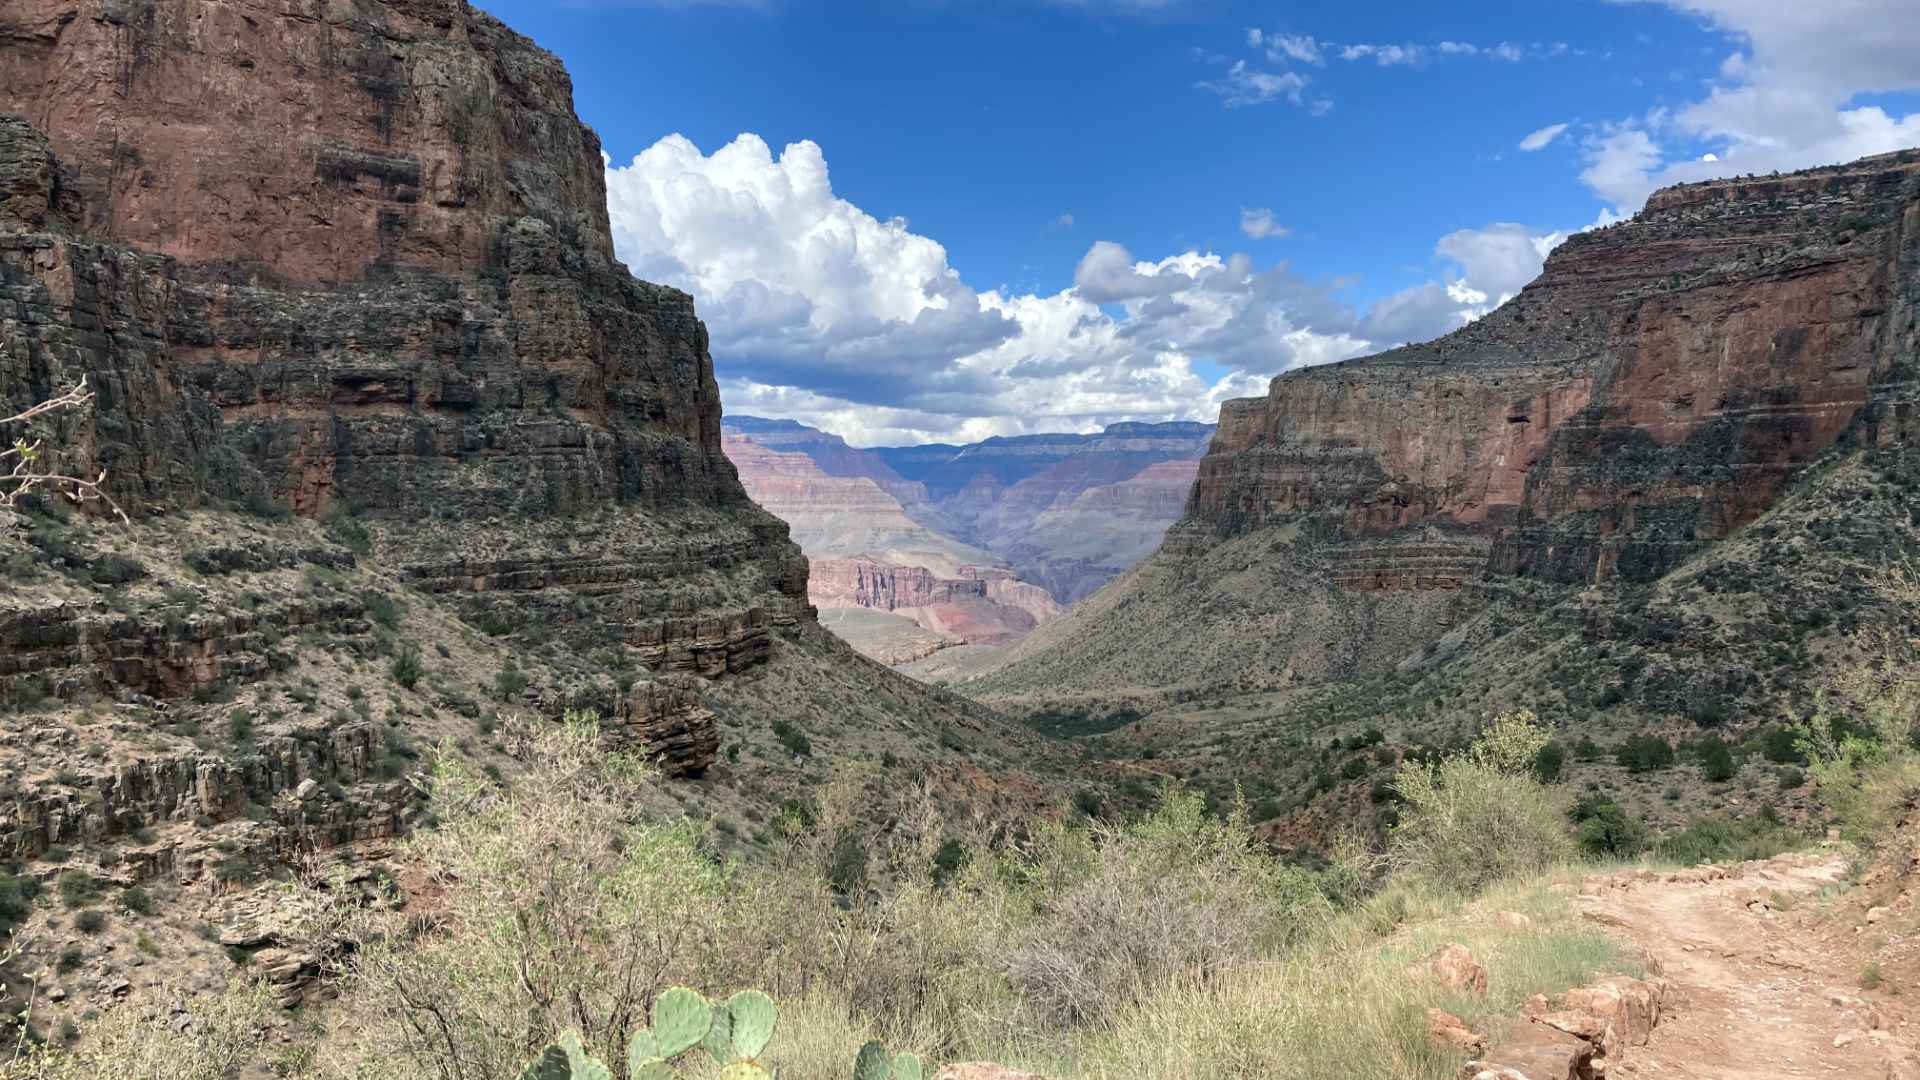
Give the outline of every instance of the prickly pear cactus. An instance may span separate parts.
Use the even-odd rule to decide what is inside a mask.
[[[571,1080],[572,1070],[566,1052],[557,1046],[548,1045],[533,1062],[529,1063],[520,1075],[519,1080]]]
[[[891,1080],[892,1072],[892,1060],[882,1044],[876,1041],[865,1044],[858,1053],[854,1067],[854,1080]]]
[[[736,1056],[733,1052],[733,1039],[734,1019],[729,1003],[712,1003],[712,1023],[700,1044],[705,1052],[717,1062],[724,1065],[734,1060]]]
[[[920,1059],[915,1055],[909,1052],[903,1052],[894,1057],[891,1074],[892,1080],[922,1080],[922,1064]]]
[[[775,1004],[769,996],[759,990],[745,990],[736,993],[727,1001],[726,1010],[731,1022],[731,1046],[734,1057],[751,1061],[758,1058],[770,1042],[776,1025],[777,1011]]]
[[[763,1066],[752,1062],[741,1061],[728,1064],[719,1075],[719,1080],[771,1080],[771,1075]]]
[[[630,1080],[671,1080],[673,1072],[660,1055],[657,1042],[651,1030],[642,1028],[636,1031],[630,1039],[628,1050],[628,1071]]]
[[[571,1080],[613,1080],[612,1072],[605,1064],[586,1054],[579,1033],[569,1030],[560,1037],[559,1046],[568,1060]]]
[[[696,991],[682,987],[675,987],[664,992],[655,1000],[653,1008],[653,1032],[658,1045],[659,1056],[670,1059],[701,1043],[713,1025],[714,1011],[705,998]]]

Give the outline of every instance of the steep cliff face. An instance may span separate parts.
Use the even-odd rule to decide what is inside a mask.
[[[462,0],[25,0],[0,6],[0,416],[87,379],[96,402],[1,435],[46,438],[63,472],[106,475],[132,526],[91,529],[45,499],[0,521],[0,769],[23,783],[0,785],[0,847],[27,854],[169,826],[168,850],[199,850],[206,828],[247,831],[247,851],[387,837],[412,814],[415,740],[455,743],[480,758],[507,754],[493,727],[505,715],[597,714],[610,744],[644,749],[673,777],[707,779],[681,796],[712,808],[767,802],[807,780],[767,735],[769,722],[831,702],[837,727],[814,735],[822,755],[865,730],[907,731],[903,757],[953,756],[924,725],[998,731],[996,717],[864,662],[813,624],[805,560],[782,522],[751,502],[721,447],[720,405],[705,331],[687,294],[636,280],[611,255],[598,141],[573,113],[569,77],[556,59]],[[172,859],[142,856],[144,874]]]
[[[1572,236],[1520,296],[1474,324],[1430,343],[1279,376],[1266,397],[1227,403],[1180,522],[1155,557],[1083,607],[1032,636],[982,692],[1003,697],[1177,686],[1264,691],[1365,681],[1353,715],[1403,707],[1428,721],[1521,704],[1570,723],[1585,721],[1603,684],[1613,723],[1773,714],[1813,689],[1819,665],[1795,651],[1797,671],[1775,670],[1780,626],[1844,639],[1873,618],[1871,592],[1845,585],[1912,547],[1904,489],[1920,346],[1920,151],[1785,176],[1690,185],[1659,192],[1632,221]],[[1820,526],[1790,506],[1838,506],[1817,460],[1853,479],[1861,520]]]
[[[1573,236],[1551,256],[1540,278],[1489,317],[1436,342],[1282,376],[1264,399],[1229,402],[1191,498],[1187,544],[1283,520],[1299,520],[1329,539],[1370,542],[1369,552],[1404,541],[1416,563],[1434,550],[1433,528],[1459,544],[1459,565],[1565,583],[1653,580],[1773,506],[1797,467],[1835,444],[1890,379],[1903,385],[1915,350],[1920,156],[1887,156],[1781,178],[1691,185],[1661,192],[1630,222]]]

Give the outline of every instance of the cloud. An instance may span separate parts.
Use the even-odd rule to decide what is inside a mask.
[[[1060,214],[1051,224],[1052,228],[1058,230],[1071,230],[1075,225],[1075,218],[1073,214],[1069,212]]]
[[[1341,46],[1339,54],[1341,59],[1348,61],[1371,59],[1381,66],[1411,65],[1420,63],[1425,59],[1426,51],[1419,45],[1371,44],[1360,43]]]
[[[1266,104],[1283,99],[1297,106],[1316,109],[1305,100],[1304,92],[1311,80],[1295,72],[1268,72],[1253,68],[1243,60],[1234,62],[1222,79],[1202,81],[1196,84],[1198,88],[1208,90],[1220,96],[1229,108]]]
[[[1283,238],[1291,234],[1291,229],[1277,223],[1272,210],[1267,208],[1242,208],[1240,215],[1240,229],[1243,234],[1252,239]]]
[[[1707,97],[1680,108],[1621,121],[1587,141],[1588,167],[1583,175],[1594,191],[1626,211],[1637,209],[1654,188],[1677,182],[1799,168],[1843,161],[1920,144],[1920,111],[1897,116],[1880,105],[1858,103],[1862,96],[1920,89],[1920,19],[1915,19],[1911,0],[1833,0],[1796,4],[1767,0],[1644,0],[1700,17],[1733,40],[1736,49],[1724,59]]]
[[[1568,130],[1569,123],[1558,123],[1538,129],[1521,140],[1518,146],[1520,150],[1530,152],[1542,150],[1552,143]]]
[[[973,439],[1032,431],[1093,429],[1121,418],[1214,420],[1221,400],[1261,392],[1271,376],[1294,367],[1338,360],[1450,330],[1490,308],[1536,272],[1546,239],[1515,224],[1449,234],[1436,249],[1442,277],[1361,312],[1338,295],[1339,284],[1302,277],[1283,263],[1261,266],[1247,255],[1194,250],[1143,260],[1110,240],[1090,243],[1068,288],[1049,294],[973,289],[950,266],[945,248],[899,219],[882,220],[834,194],[824,153],[814,142],[794,142],[775,156],[763,140],[749,133],[708,154],[680,135],[669,136],[606,175],[616,249],[637,275],[691,291],[708,330],[727,409],[789,417],[838,431],[857,444]]]

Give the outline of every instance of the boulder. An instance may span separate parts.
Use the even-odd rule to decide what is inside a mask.
[[[1439,1009],[1429,1007],[1426,1011],[1429,1040],[1438,1045],[1470,1054],[1476,1054],[1484,1051],[1486,1041],[1484,1036],[1472,1030],[1461,1018]]]
[[[1458,943],[1450,943],[1437,950],[1424,960],[1409,967],[1409,974],[1418,977],[1431,977],[1453,990],[1484,994],[1488,988],[1488,974],[1485,966],[1478,962],[1467,947]]]

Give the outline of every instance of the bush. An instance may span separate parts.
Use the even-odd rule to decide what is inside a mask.
[[[1778,786],[1783,790],[1790,790],[1799,788],[1804,785],[1806,778],[1805,774],[1801,769],[1791,766],[1782,766],[1776,771]]]
[[[413,689],[424,673],[419,649],[411,644],[401,648],[390,664],[390,674],[394,681],[405,689]]]
[[[1734,822],[1720,816],[1707,816],[1694,819],[1682,830],[1663,839],[1655,846],[1662,857],[1688,864],[1735,861],[1769,858],[1799,845],[1805,839],[1785,828],[1770,807],[1759,814]]]
[[[796,757],[807,757],[812,755],[810,739],[790,722],[783,719],[774,721],[772,729],[776,737],[789,753]]]
[[[85,870],[71,869],[62,873],[57,880],[56,888],[63,905],[70,910],[84,907],[96,900],[100,890],[100,882]]]
[[[122,894],[122,902],[126,909],[138,915],[151,916],[157,908],[150,892],[144,887],[136,885],[125,890]]]
[[[1555,739],[1544,744],[1536,755],[1533,764],[1533,773],[1536,781],[1549,785],[1559,782],[1567,754],[1566,748]]]
[[[31,910],[33,902],[39,891],[39,883],[30,877],[0,871],[0,944],[4,942],[16,926],[25,921]]]
[[[1638,774],[1671,767],[1675,757],[1672,745],[1665,738],[1648,734],[1630,736],[1617,751],[1617,760],[1632,773]]]
[[[510,701],[519,697],[529,685],[529,678],[510,659],[508,665],[496,674],[494,688],[495,696],[504,701]]]
[[[1794,728],[1783,725],[1772,725],[1760,737],[1762,755],[1771,763],[1786,765],[1807,765],[1807,758],[1798,747],[1799,735]]]
[[[1641,822],[1628,816],[1619,805],[1603,795],[1591,795],[1581,799],[1569,812],[1576,826],[1576,839],[1581,849],[1590,856],[1623,858],[1638,854],[1645,846],[1645,830]]]
[[[1706,780],[1717,783],[1730,780],[1736,775],[1737,767],[1728,744],[1717,735],[1703,740],[1700,750],[1700,755],[1703,775]]]
[[[1562,808],[1550,789],[1532,777],[1533,766],[1548,739],[1528,711],[1499,716],[1465,752],[1449,756],[1439,763],[1403,766],[1395,786],[1406,803],[1390,843],[1389,858],[1397,870],[1447,889],[1470,892],[1509,876],[1538,871],[1572,857],[1572,847],[1561,824]]]
[[[90,909],[79,912],[74,922],[77,929],[86,934],[97,934],[104,930],[107,924],[107,917],[104,911],[96,909]]]

